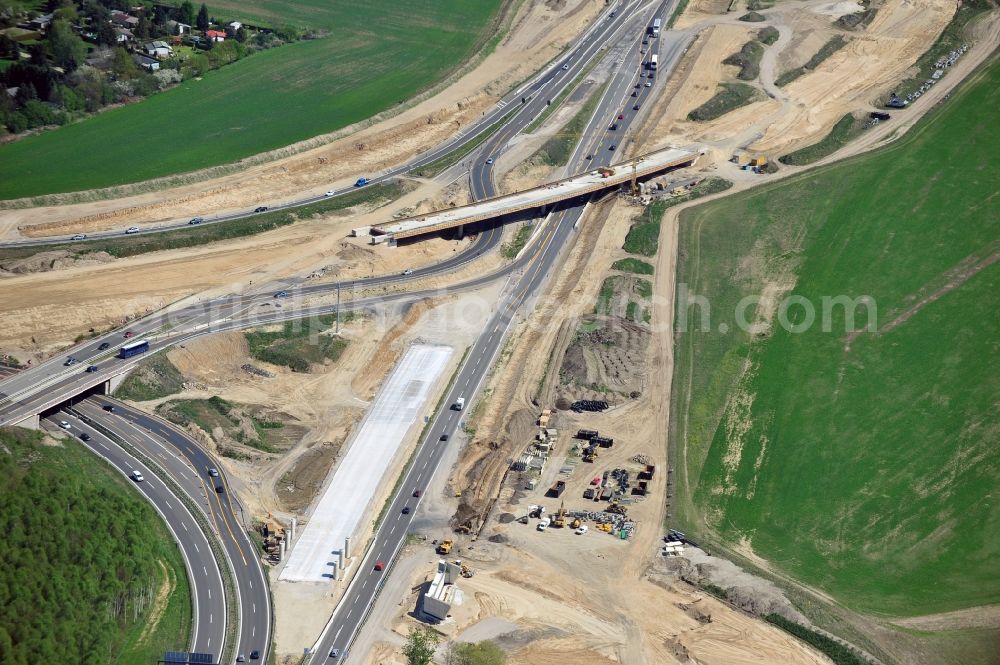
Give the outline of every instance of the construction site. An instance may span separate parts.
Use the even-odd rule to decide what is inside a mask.
[[[321,636],[396,493],[411,497],[417,517],[353,646],[359,664],[402,665],[405,640],[413,626],[429,626],[447,641],[495,640],[518,665],[656,663],[829,665],[830,659],[747,609],[761,597],[748,581],[745,606],[721,600],[694,582],[713,558],[668,526],[674,499],[674,465],[667,452],[675,337],[674,320],[679,214],[693,205],[802,172],[778,158],[822,141],[847,113],[865,117],[897,98],[900,105],[816,164],[847,158],[895,141],[1000,44],[1000,15],[993,10],[969,28],[966,42],[934,63],[941,72],[900,97],[890,96],[952,19],[955,0],[763,3],[691,0],[668,29],[690,40],[639,115],[613,166],[575,170],[537,157],[547,142],[565,140],[563,128],[588,107],[589,95],[569,95],[495,157],[496,197],[473,201],[466,159],[431,177],[404,174],[395,193],[253,235],[127,256],[59,250],[1,260],[0,352],[26,364],[52,357],[77,339],[168,306],[232,293],[268,298],[271,311],[282,308],[284,284],[326,285],[387,275],[403,277],[455,257],[495,225],[502,242],[450,272],[301,298],[302,305],[329,313],[356,300],[420,292],[417,301],[367,308],[336,326],[343,353],[311,363],[304,372],[261,359],[243,331],[194,338],[163,353],[177,373],[169,394],[129,400],[150,414],[165,414],[177,400],[233,402],[238,425],[190,420],[177,424],[219,458],[244,513],[260,536],[272,586],[276,663],[296,665]],[[144,230],[195,215],[224,215],[253,204],[278,205],[307,190],[316,195],[361,173],[384,173],[464,130],[493,109],[508,90],[550,63],[607,8],[590,0],[528,0],[493,53],[400,113],[302,151],[161,191],[123,190],[122,196],[54,200],[0,210],[0,238],[13,241],[114,230],[133,225]],[[584,198],[587,211],[539,295],[515,315],[483,381],[455,407],[443,401],[487,320],[511,297],[522,274],[460,291],[448,288],[491,274],[546,243],[555,232],[540,212]],[[414,451],[441,412],[459,423],[427,485],[402,487]],[[776,29],[751,80],[724,60],[758,37],[764,25]],[[580,76],[581,89],[598,96],[612,86],[622,54],[614,51]],[[689,116],[734,82],[751,87],[746,102],[708,120]],[[642,254],[624,247],[652,205],[662,206]],[[287,427],[271,447],[252,437],[262,412]],[[811,59],[836,35],[845,43],[818,63]],[[760,4],[763,23],[740,19]],[[863,13],[867,21],[848,28],[841,19]],[[779,86],[780,75],[800,69],[802,74]],[[280,336],[280,323],[253,330]]]

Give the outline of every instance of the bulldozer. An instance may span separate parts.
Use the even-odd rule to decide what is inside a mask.
[[[596,528],[601,531],[609,534],[612,530],[612,524],[608,523],[599,523]]]
[[[453,545],[453,541],[449,540],[443,540],[438,544],[437,549],[437,554],[447,555],[451,550]]]
[[[578,517],[574,518],[570,524],[570,528],[575,529],[579,528],[582,524],[582,520]]]

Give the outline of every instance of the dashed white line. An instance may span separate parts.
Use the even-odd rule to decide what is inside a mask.
[[[203,571],[206,577],[208,576],[207,569],[204,565],[203,567]]]
[[[192,543],[197,552],[201,553],[200,552],[200,549],[198,547],[196,543]]]
[[[185,522],[181,522],[181,524],[185,531],[188,531],[187,527]]]

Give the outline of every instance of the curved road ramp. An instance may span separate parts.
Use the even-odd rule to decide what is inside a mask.
[[[286,564],[279,576],[280,580],[298,582],[328,582],[347,538],[353,534],[370,509],[376,492],[383,481],[408,432],[422,411],[433,387],[445,368],[453,351],[452,347],[416,344],[408,349],[381,389],[356,432],[347,453],[335,469],[334,475],[316,505],[298,540],[294,542]]]

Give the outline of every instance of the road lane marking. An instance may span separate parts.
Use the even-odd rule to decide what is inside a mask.
[[[187,527],[185,522],[181,522],[181,524],[185,531],[188,531]]]
[[[203,571],[206,577],[208,576],[207,569],[204,565],[203,567]]]
[[[196,543],[193,543],[194,548],[195,546],[196,551],[200,553],[200,549],[198,547]]]

